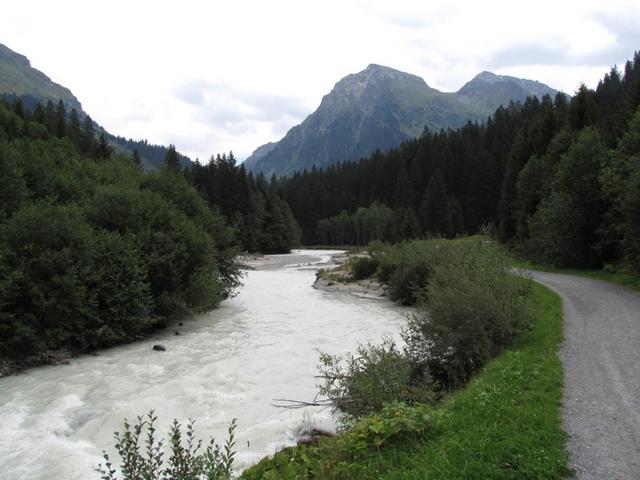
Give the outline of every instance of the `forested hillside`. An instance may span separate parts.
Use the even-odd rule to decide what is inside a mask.
[[[15,359],[53,349],[82,351],[128,341],[167,319],[212,308],[234,292],[240,281],[233,231],[217,211],[210,208],[183,176],[167,168],[152,174],[144,174],[134,158],[114,155],[104,137],[96,140],[90,123],[80,124],[76,114],[66,121],[63,106],[53,109],[39,106],[30,114],[18,103],[11,105],[0,101],[0,359]]]
[[[268,183],[262,174],[255,175],[246,173],[244,166],[238,165],[232,152],[229,155],[223,154],[211,158],[208,164],[204,165],[196,162],[184,174],[192,182],[211,206],[215,206],[229,220],[236,230],[238,242],[244,250],[251,252],[274,253],[288,253],[292,247],[300,243],[300,231],[287,203],[283,201],[276,188],[275,179]]]
[[[303,244],[363,244],[376,239],[396,241],[428,235],[452,236],[463,233],[475,233],[484,225],[493,226],[501,241],[513,246],[532,258],[561,266],[594,267],[626,257],[640,269],[640,249],[637,241],[640,225],[640,58],[637,52],[620,73],[616,67],[607,73],[594,91],[581,84],[572,99],[560,94],[555,97],[529,98],[523,103],[500,107],[486,123],[469,123],[459,129],[435,132],[425,131],[420,138],[407,142],[385,154],[379,151],[359,163],[345,163],[322,170],[306,171],[278,181],[277,186],[301,226]]]
[[[25,56],[13,51],[4,45],[0,44],[0,96],[11,104],[19,100],[25,110],[34,112],[38,104],[42,104],[41,108],[62,110],[66,115],[68,121],[73,121],[73,117],[79,119],[81,123],[90,122],[97,135],[103,134],[111,147],[120,152],[129,155],[136,151],[143,167],[148,170],[156,170],[162,167],[167,150],[166,146],[150,144],[147,140],[138,140],[128,139],[111,134],[99,125],[94,123],[83,109],[80,102],[69,89],[52,81],[46,74],[32,67],[29,59]],[[180,162],[186,166],[191,162],[188,157],[179,154]],[[38,118],[41,123],[43,118]]]

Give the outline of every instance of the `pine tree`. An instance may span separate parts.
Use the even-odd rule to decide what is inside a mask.
[[[175,145],[170,144],[166,153],[164,161],[164,165],[167,169],[176,173],[179,173],[181,169],[180,161],[179,160]]]
[[[142,160],[139,153],[137,149],[134,149],[132,153],[132,161],[137,167],[142,168]]]
[[[26,117],[25,116],[25,112],[23,104],[19,96],[15,101],[13,106],[13,110],[15,114],[22,118]]]
[[[33,115],[33,120],[39,123],[45,124],[45,112],[44,108],[40,102],[38,102],[34,110]]]
[[[451,232],[450,216],[448,211],[449,201],[447,191],[441,171],[438,168],[431,176],[428,184],[425,190],[421,207],[421,225],[424,233],[435,235],[450,236]]]
[[[101,132],[99,138],[95,154],[96,158],[103,160],[105,160],[109,158],[113,152],[112,148],[103,132]]]
[[[74,107],[69,115],[68,136],[74,145],[80,146],[82,139],[82,133],[78,113]]]
[[[87,115],[84,119],[82,124],[80,150],[86,155],[93,155],[96,148],[95,132],[94,127],[93,121],[90,116]]]
[[[462,235],[466,233],[465,230],[463,213],[462,208],[459,202],[455,197],[451,197],[450,201],[449,199],[448,209],[450,217],[451,233],[452,236]]]
[[[66,123],[66,112],[64,104],[60,99],[57,104],[55,109],[55,113],[54,134],[59,137],[65,137],[67,128]]]

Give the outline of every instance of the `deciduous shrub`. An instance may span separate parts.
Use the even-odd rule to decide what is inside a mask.
[[[319,394],[344,413],[351,419],[381,410],[384,404],[391,402],[404,402],[408,404],[419,402],[424,403],[431,402],[433,398],[431,379],[423,369],[416,369],[411,359],[398,349],[393,341],[387,340],[379,345],[368,345],[359,347],[356,353],[343,358],[322,353],[320,359],[321,376],[325,383],[320,385]]]
[[[356,257],[350,262],[351,272],[352,277],[356,280],[366,279],[372,276],[376,271],[378,267],[378,263],[376,259],[369,257]]]
[[[455,246],[456,255],[450,256],[447,262],[436,265],[419,304],[418,312],[413,317],[405,334],[408,355],[418,364],[427,364],[433,377],[447,385],[455,387],[464,383],[491,358],[499,354],[516,339],[517,335],[530,325],[529,288],[527,281],[514,275],[505,256],[496,249],[484,247],[480,244],[463,244]]]
[[[228,429],[228,437],[224,444],[218,445],[212,437],[206,448],[202,451],[202,441],[195,438],[194,421],[190,420],[183,435],[181,423],[174,420],[170,430],[168,443],[169,455],[167,462],[164,448],[165,444],[163,439],[157,439],[155,424],[157,418],[152,410],[145,418],[138,416],[136,424],[132,426],[125,420],[123,433],[116,432],[114,436],[116,441],[115,447],[121,459],[120,467],[115,466],[107,453],[103,451],[104,464],[100,464],[96,470],[104,480],[228,480],[232,478],[233,472],[236,420],[232,420]]]

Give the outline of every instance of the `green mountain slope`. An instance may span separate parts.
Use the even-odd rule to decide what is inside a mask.
[[[44,73],[32,67],[28,58],[12,50],[4,45],[0,44],[0,96],[4,95],[12,99],[21,98],[26,108],[33,108],[36,103],[50,100],[55,103],[62,100],[68,112],[75,108],[83,119],[87,115],[79,101],[70,90],[54,82]],[[144,168],[148,170],[158,169],[162,166],[167,149],[165,146],[149,144],[146,140],[139,141],[125,138],[111,134],[97,124],[96,126],[97,133],[104,133],[115,150],[125,154],[131,154],[135,148],[140,154]],[[189,158],[183,155],[179,155],[182,165],[190,164]]]

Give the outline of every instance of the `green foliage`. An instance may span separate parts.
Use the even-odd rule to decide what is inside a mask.
[[[155,422],[157,418],[152,410],[144,417],[137,417],[137,423],[131,426],[125,418],[123,433],[115,432],[115,448],[121,458],[120,475],[106,452],[102,453],[105,463],[96,469],[103,480],[230,480],[233,476],[234,448],[235,444],[234,433],[237,425],[235,419],[229,424],[227,441],[222,445],[218,445],[213,438],[202,452],[202,441],[195,438],[194,421],[190,420],[183,435],[181,424],[174,420],[169,433],[168,444],[170,451],[169,459],[165,462],[164,440],[156,438]]]
[[[378,267],[378,261],[374,258],[368,257],[357,257],[351,260],[349,264],[352,277],[357,280],[359,280],[371,277],[376,271]]]
[[[606,258],[603,251],[599,251],[598,229],[602,225],[606,209],[600,181],[600,171],[608,163],[608,154],[595,129],[587,128],[580,132],[568,151],[561,159],[555,170],[550,193],[543,200],[529,224],[530,240],[526,245],[533,256],[539,260],[559,266],[586,268],[597,266]]]
[[[437,407],[388,405],[386,412],[364,418],[352,428],[333,438],[323,439],[318,445],[288,448],[244,471],[241,478],[291,480],[307,479],[404,480],[439,478],[446,479],[466,479],[473,478],[494,480],[539,478],[561,480],[571,475],[565,443],[567,434],[563,432],[561,409],[563,372],[557,353],[562,337],[562,304],[559,297],[543,287],[533,284],[532,291],[534,325],[509,350],[490,362],[466,388],[455,392]],[[374,430],[389,430],[388,422],[407,422],[400,435],[385,438],[380,449],[373,446],[377,438],[375,431],[368,438],[366,432],[374,425]],[[423,431],[417,433],[410,425]]]
[[[345,245],[347,244],[366,245],[370,242],[378,240],[389,240],[393,234],[394,224],[398,222],[394,217],[393,210],[382,204],[374,202],[368,207],[360,207],[353,215],[349,215],[344,209],[339,215],[317,221],[316,230],[321,244]],[[411,225],[409,230],[415,230],[415,226]],[[410,217],[409,222],[415,223]]]
[[[451,250],[447,247],[449,243],[444,240],[420,241],[406,242],[392,245],[379,243],[372,244],[369,249],[373,259],[377,262],[378,266],[375,276],[390,287],[388,293],[391,300],[407,305],[412,305],[416,303],[421,295],[424,288],[427,284],[434,266],[439,263],[448,261],[448,257]]]
[[[212,208],[217,208],[236,229],[238,239],[243,249],[253,252],[259,251],[265,253],[288,253],[292,247],[300,243],[300,229],[292,214],[288,204],[284,199],[274,183],[267,184],[263,176],[254,177],[246,174],[243,166],[238,166],[232,152],[212,157],[207,165],[195,164],[186,174],[204,197]]]
[[[438,438],[441,432],[435,425],[433,408],[427,405],[419,404],[409,406],[403,403],[395,402],[385,405],[378,413],[367,416],[355,422],[352,426],[335,437],[323,439],[318,446],[289,448],[278,453],[271,459],[266,459],[243,472],[241,478],[249,480],[256,479],[303,479],[320,478],[343,479],[361,478],[368,473],[370,460],[379,456],[389,449],[405,446]]]
[[[421,300],[418,312],[412,319],[405,334],[408,355],[417,363],[427,365],[433,377],[447,385],[455,387],[467,382],[475,372],[513,343],[518,336],[530,326],[531,320],[528,283],[509,272],[508,259],[497,249],[484,247],[481,243],[468,243],[451,244],[447,261],[435,265]]]
[[[179,173],[181,169],[180,161],[179,160],[175,145],[171,144],[168,148],[165,156],[164,163],[164,167],[168,170],[175,173]]]
[[[210,209],[186,179],[168,170],[146,177],[129,158],[117,155],[102,159],[83,156],[76,145],[66,137],[31,138],[30,131],[6,129],[15,119],[4,103],[0,102],[0,144],[0,183],[3,201],[0,211],[0,357],[13,359],[63,347],[77,352],[127,341],[144,332],[164,318],[208,310],[233,293],[240,282],[233,231],[217,211]],[[50,104],[33,112],[33,116],[51,120],[51,128],[61,127],[61,109]],[[37,123],[50,132],[49,126]]]
[[[319,395],[327,400],[332,405],[346,415],[345,420],[359,417],[382,410],[384,405],[391,402],[418,403],[431,403],[434,398],[431,379],[427,373],[417,368],[412,361],[399,350],[393,341],[387,340],[379,345],[360,346],[355,354],[351,354],[346,358],[322,353],[320,357],[321,378],[324,382],[319,389]]]
[[[449,210],[449,201],[443,176],[440,170],[436,170],[429,180],[429,182],[425,190],[420,210],[422,229],[425,233],[437,236],[443,236],[447,237],[452,235],[451,216]]]

